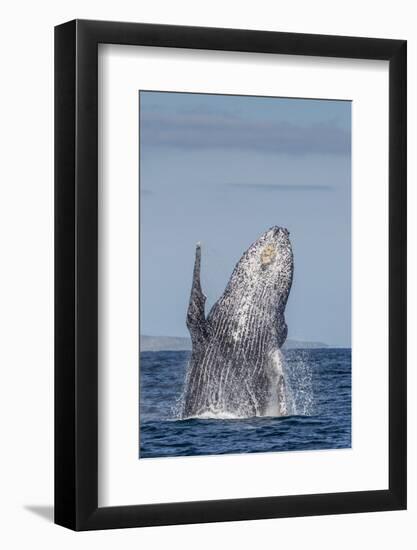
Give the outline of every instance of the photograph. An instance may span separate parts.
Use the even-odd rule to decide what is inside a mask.
[[[351,102],[342,100],[251,96],[139,90],[140,283],[139,436],[139,459],[163,457],[336,449],[350,449],[351,439]]]

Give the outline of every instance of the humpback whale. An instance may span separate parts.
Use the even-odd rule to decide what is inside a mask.
[[[274,226],[261,235],[244,253],[234,269],[224,292],[205,317],[205,297],[200,283],[201,247],[198,243],[196,247],[191,293],[186,321],[193,347],[187,371],[182,402],[182,418],[219,414],[241,417],[270,415],[283,416],[289,414],[285,375],[279,351],[288,336],[284,313],[293,279],[293,256],[288,229]]]

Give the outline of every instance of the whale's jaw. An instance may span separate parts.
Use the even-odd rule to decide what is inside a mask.
[[[254,416],[266,414],[270,410],[271,398],[275,391],[281,394],[276,400],[280,405],[277,416],[285,412],[285,384],[282,368],[278,377],[276,373],[277,355],[287,336],[287,329],[284,313],[292,282],[293,268],[293,256],[287,229],[274,226],[260,236],[244,253],[235,268],[223,294],[213,307],[206,320],[204,308],[205,300],[200,281],[201,247],[197,246],[190,302],[186,321],[192,338],[192,354],[188,370],[184,394],[183,417],[205,414],[209,411],[222,411],[228,414],[240,416]]]

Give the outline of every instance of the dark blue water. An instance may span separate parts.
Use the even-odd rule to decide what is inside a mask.
[[[287,350],[283,352],[295,404],[296,415],[288,417],[260,417],[244,419],[197,419],[177,420],[178,402],[182,394],[185,372],[190,352],[142,352],[140,358],[140,458],[235,453],[262,452],[346,448],[351,446],[351,349],[325,349]]]

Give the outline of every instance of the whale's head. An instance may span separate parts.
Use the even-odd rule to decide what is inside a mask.
[[[261,235],[247,250],[243,255],[237,265],[232,276],[233,284],[240,287],[241,291],[248,292],[254,296],[263,297],[267,302],[285,307],[291,287],[293,275],[293,255],[288,229],[281,227],[273,226]]]

